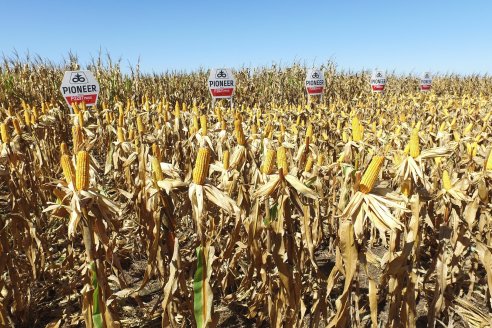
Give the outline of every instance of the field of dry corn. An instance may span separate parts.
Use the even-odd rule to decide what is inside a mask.
[[[322,66],[328,83],[323,99],[306,99],[304,88],[305,67],[237,69],[234,108],[225,100],[212,107],[206,84],[208,72],[141,74],[137,66],[124,75],[118,62],[96,60],[89,66],[101,85],[98,107],[75,106],[72,115],[58,92],[64,70],[79,68],[75,61],[62,67],[37,58],[28,60],[6,59],[0,66],[0,327],[461,327],[492,327],[492,77],[436,75],[431,93],[419,93],[417,77],[389,75],[386,94],[370,94],[369,73],[338,72],[333,64]]]

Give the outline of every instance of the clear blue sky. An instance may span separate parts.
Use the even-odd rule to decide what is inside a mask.
[[[102,49],[103,53],[109,52],[113,58],[121,58],[123,67],[136,63],[139,56],[142,71],[189,70],[222,66],[232,67],[269,65],[273,63],[289,64],[296,61],[310,65],[320,65],[330,59],[334,59],[340,68],[354,70],[379,68],[400,73],[418,73],[425,70],[434,72],[481,73],[492,74],[492,1],[399,1],[234,1],[112,1],[94,0],[72,1],[7,0],[2,2],[0,25],[0,51],[9,56],[15,48],[22,56],[28,51],[59,63],[71,51],[79,56],[81,64],[85,64]]]

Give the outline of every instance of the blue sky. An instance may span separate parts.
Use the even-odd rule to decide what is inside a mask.
[[[147,72],[171,70],[192,70],[202,67],[251,67],[269,65],[273,63],[287,65],[295,61],[317,66],[332,58],[341,69],[352,70],[379,68],[400,73],[420,73],[420,71],[492,74],[492,1],[385,1],[209,1],[98,1],[94,0],[74,1],[42,1],[12,0],[2,2],[2,17],[0,21],[0,51],[10,56],[15,48],[22,56],[28,51],[60,63],[70,50],[78,55],[82,64],[88,63],[90,58],[98,55],[99,49],[116,59],[121,58],[123,67],[136,64],[139,57],[142,71]]]

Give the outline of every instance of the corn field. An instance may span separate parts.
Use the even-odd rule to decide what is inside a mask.
[[[466,327],[492,327],[492,77],[444,75],[434,77],[431,93],[419,93],[418,78],[389,74],[386,94],[371,94],[369,83],[370,72],[341,72],[332,62],[322,66],[327,83],[323,99],[306,99],[304,87],[305,67],[298,65],[235,70],[237,84],[233,109],[227,101],[218,101],[213,109],[207,86],[207,71],[142,74],[137,66],[123,75],[120,62],[98,58],[88,66],[101,84],[98,107],[74,106],[72,115],[58,91],[64,70],[78,69],[77,58],[71,55],[68,63],[60,66],[41,59],[4,58],[0,68],[0,327]]]

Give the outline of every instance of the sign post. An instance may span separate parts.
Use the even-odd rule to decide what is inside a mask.
[[[423,92],[427,92],[431,90],[432,80],[430,72],[425,72],[422,76],[420,80],[420,90]]]
[[[208,87],[212,97],[212,107],[214,107],[216,99],[226,98],[230,100],[231,108],[233,107],[233,102],[232,98],[236,85],[235,78],[230,69],[222,68],[217,69],[212,69],[209,76],[208,81]]]
[[[319,95],[321,96],[321,100],[322,102],[323,93],[325,86],[325,81],[324,74],[321,70],[309,69],[308,69],[306,74],[305,85],[306,90],[308,95],[308,99],[309,101],[309,96]]]
[[[66,71],[64,75],[60,89],[63,97],[73,113],[72,103],[76,103],[78,104],[84,102],[86,106],[95,106],[97,102],[99,91],[100,91],[99,84],[90,70],[80,70],[78,71]]]
[[[372,74],[370,82],[372,90],[372,92],[376,93],[380,93],[384,92],[386,81],[386,76],[384,72],[379,70],[375,70]]]

